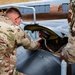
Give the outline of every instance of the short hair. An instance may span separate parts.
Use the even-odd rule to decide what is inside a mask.
[[[17,8],[13,7],[10,8],[6,10],[6,15],[10,13],[16,12],[14,13],[17,13],[21,18],[22,16],[20,12]]]

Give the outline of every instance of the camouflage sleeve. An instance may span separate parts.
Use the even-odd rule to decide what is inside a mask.
[[[17,31],[15,36],[17,44],[22,44],[23,45],[25,49],[34,50],[36,50],[38,47],[36,43],[37,42],[31,41],[31,40],[27,33],[22,30],[22,29],[17,26],[16,25],[16,29]]]
[[[74,63],[75,63],[75,41],[74,37],[70,34],[68,39],[68,43],[66,45],[63,49],[62,51],[62,55],[63,55],[65,59],[66,57],[67,62],[71,64]]]

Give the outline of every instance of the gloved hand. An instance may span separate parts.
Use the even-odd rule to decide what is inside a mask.
[[[39,49],[40,46],[40,43],[37,41],[36,43]]]
[[[41,46],[40,42],[42,39],[43,38],[39,38],[35,41],[39,48]]]
[[[60,54],[60,61],[65,60],[67,63],[68,59],[67,61],[68,58],[65,50],[63,50]]]

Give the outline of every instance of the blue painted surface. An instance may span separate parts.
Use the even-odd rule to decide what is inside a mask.
[[[69,32],[69,27],[70,29],[67,19],[59,19],[57,20],[50,20],[38,21],[37,22],[39,25],[47,28],[53,31],[58,35],[61,37],[63,37],[62,33],[66,35],[68,38]]]
[[[68,21],[65,19],[61,19],[59,20],[50,20],[38,21],[36,22],[40,25],[46,27],[50,29],[56,33],[60,36],[63,37],[61,33],[65,33],[68,38],[69,32],[69,28]],[[23,63],[25,61],[28,56],[29,51],[24,49],[21,45],[17,50],[17,65],[21,65],[21,63]],[[30,34],[30,38],[33,40],[36,40],[38,37],[38,32],[34,33],[33,34],[30,30],[28,33],[29,36]],[[29,23],[30,22],[26,23],[23,24],[21,22],[21,25],[20,25],[23,30],[24,26],[27,26],[25,25]],[[36,38],[35,36],[36,33]],[[25,58],[23,58],[24,56]],[[26,30],[26,32],[27,32],[27,31]],[[26,57],[26,56],[27,56],[27,57]]]
[[[60,20],[48,20],[42,21],[38,21],[36,22],[40,24],[40,25],[51,29],[55,32],[62,37],[61,35],[61,31],[62,33],[64,30],[64,34],[66,32],[67,37],[69,33],[69,27],[68,23],[66,19],[62,19]],[[17,61],[16,66],[19,68],[22,66],[26,59],[29,59],[29,56],[33,53],[31,51],[27,50],[25,50],[21,45],[17,50]],[[72,75],[75,75],[75,64],[72,64]],[[21,26],[23,29],[25,25],[22,24]],[[33,35],[34,37],[34,34]]]
[[[43,1],[50,1],[50,5],[56,5],[59,4],[57,5],[64,3],[70,3],[70,0],[40,0]]]
[[[26,51],[27,52],[29,56],[27,57],[27,55],[25,55],[25,57],[21,58],[25,60],[19,65],[17,65],[17,70],[23,73],[26,73],[28,75],[60,75],[61,68],[60,67],[60,62],[58,57],[56,57],[49,52],[43,50],[39,50],[32,52],[30,56],[30,53]],[[26,56],[27,58],[26,60]]]
[[[45,5],[47,4],[43,5],[39,5],[41,4],[37,5],[34,5],[30,7],[34,7],[36,11],[36,13],[46,13],[50,12],[50,4]],[[18,9],[20,10],[21,14],[33,14],[33,10],[31,9],[23,8]],[[26,6],[26,5],[25,4],[25,6]]]
[[[62,9],[63,13],[68,13],[70,0],[42,0],[38,1],[35,1],[27,3],[21,4],[20,5],[28,6],[36,8],[35,9],[37,14],[38,13],[46,13],[50,12],[50,6],[55,5],[62,5],[63,6]],[[21,13],[24,14],[32,14],[34,12],[30,9],[27,9],[23,8],[25,9],[21,8],[20,9]],[[66,4],[67,4],[67,5],[66,6]]]

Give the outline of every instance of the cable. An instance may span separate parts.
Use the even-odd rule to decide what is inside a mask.
[[[45,47],[52,53],[54,53],[54,51],[53,51],[48,47],[46,43],[46,39],[45,38],[41,38],[45,41],[44,44],[45,42]]]

